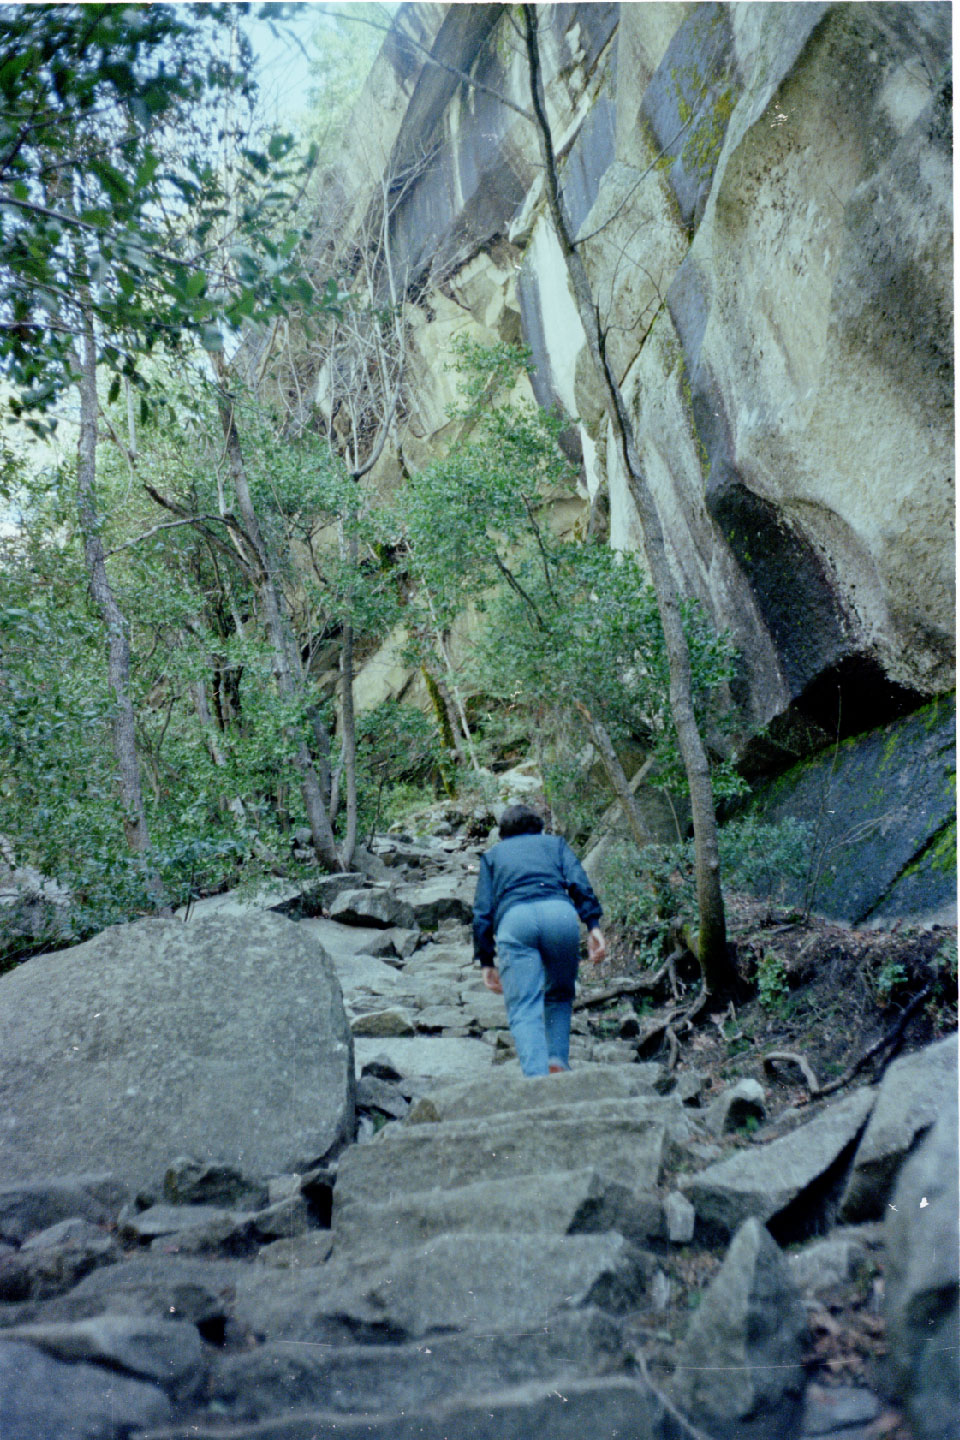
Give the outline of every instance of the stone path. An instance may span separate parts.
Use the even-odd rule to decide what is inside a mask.
[[[354,1037],[359,1137],[326,1169],[265,1179],[183,1161],[168,1170],[163,1193],[121,1207],[117,1239],[95,1226],[118,1202],[110,1188],[75,1180],[72,1191],[0,1198],[0,1232],[15,1236],[8,1275],[24,1277],[21,1304],[0,1306],[0,1433],[4,1440],[282,1440],[565,1440],[686,1440],[698,1436],[769,1440],[869,1440],[881,1403],[868,1389],[807,1387],[801,1361],[807,1313],[827,1287],[849,1284],[881,1245],[876,1222],[838,1230],[786,1259],[762,1221],[785,1243],[821,1224],[831,1187],[850,1167],[871,1111],[882,1114],[883,1091],[857,1090],[775,1140],[746,1147],[731,1131],[745,1105],[763,1116],[761,1087],[748,1081],[738,1110],[732,1091],[705,1109],[696,1079],[638,1059],[630,1042],[602,1039],[578,1018],[571,1073],[527,1081],[513,1057],[501,999],[485,991],[473,966],[468,924],[477,851],[394,843],[354,876],[328,876],[309,900],[296,931],[319,941],[333,959]],[[679,1261],[715,1276],[703,1294],[701,1329],[676,1312]],[[46,1224],[76,1213],[71,1236],[31,1237],[23,1207],[43,1203]],[[923,1094],[955,1063],[955,1048],[913,1070]],[[914,1133],[900,1120],[882,1130],[907,1149]],[[61,1284],[56,1269],[81,1252],[87,1259]],[[288,915],[304,908],[301,899],[282,895]],[[32,1369],[29,1388],[18,1380],[26,1356]],[[864,1181],[857,1191],[858,1215],[866,1213]],[[672,1379],[656,1359],[676,1361]]]

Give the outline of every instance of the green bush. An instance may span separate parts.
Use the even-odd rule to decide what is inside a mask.
[[[663,957],[674,926],[694,923],[696,914],[693,841],[671,846],[652,846],[641,849],[627,840],[612,846],[605,860],[601,887],[606,916],[617,928],[632,935],[639,948],[641,963],[655,964]],[[810,826],[791,817],[776,823],[762,822],[751,816],[727,823],[719,832],[721,871],[726,890],[763,894],[772,899],[782,895],[789,881],[805,876],[809,862]]]

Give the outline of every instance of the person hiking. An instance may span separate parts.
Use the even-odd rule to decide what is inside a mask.
[[[544,834],[544,820],[530,807],[518,804],[506,808],[499,824],[500,841],[481,857],[473,911],[474,952],[488,989],[504,995],[508,1021],[524,1075],[531,1076],[568,1071],[570,1030],[580,949],[580,919],[588,928],[588,955],[596,966],[605,957],[606,945],[599,924],[602,908],[578,859],[563,837]]]

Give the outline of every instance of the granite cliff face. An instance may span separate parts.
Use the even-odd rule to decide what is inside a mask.
[[[748,761],[762,772],[913,712],[954,687],[950,11],[944,4],[599,4],[540,7],[548,107],[562,166],[565,197],[592,280],[610,355],[635,417],[642,458],[660,509],[678,579],[735,638],[742,659],[737,691]],[[371,177],[355,188],[354,214],[361,215],[382,175],[410,174],[391,223],[394,261],[413,297],[406,414],[397,446],[380,461],[378,480],[387,487],[444,444],[451,379],[443,367],[455,335],[523,341],[534,350],[536,396],[570,416],[569,443],[582,462],[580,497],[585,512],[608,513],[611,545],[639,547],[636,515],[611,442],[561,257],[545,210],[533,125],[499,97],[530,107],[522,39],[505,6],[402,6],[358,113],[377,117],[358,129],[343,172]]]

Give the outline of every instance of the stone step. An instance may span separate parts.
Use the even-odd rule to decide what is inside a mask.
[[[468,1082],[437,1087],[421,1100],[408,1123],[490,1117],[562,1103],[571,1103],[657,1094],[656,1087],[664,1075],[664,1067],[654,1062],[581,1068],[550,1076],[530,1077],[502,1074],[485,1079],[482,1084]]]
[[[420,1245],[440,1234],[475,1231],[481,1223],[486,1233],[524,1234],[528,1236],[555,1235],[617,1231],[640,1246],[665,1234],[661,1201],[656,1194],[639,1192],[587,1169],[475,1182],[458,1188],[406,1194],[389,1203],[337,1200],[333,1218],[335,1258],[350,1252],[397,1254],[403,1247]]]
[[[639,1191],[656,1189],[665,1159],[692,1131],[691,1121],[680,1105],[660,1098],[638,1097],[631,1100],[598,1101],[509,1114],[498,1119],[451,1121],[428,1125],[391,1127],[370,1143],[347,1151],[340,1159],[336,1191],[338,1202],[392,1199],[407,1192],[449,1189],[474,1182],[588,1167],[595,1168]]]
[[[656,1265],[654,1258],[616,1233],[542,1236],[532,1246],[528,1235],[468,1232],[440,1237],[390,1256],[359,1253],[296,1273],[252,1265],[238,1276],[231,1312],[237,1323],[257,1339],[314,1341],[318,1345],[419,1338],[444,1330],[481,1332],[532,1328],[549,1323],[558,1312],[594,1305],[615,1315],[642,1308]]]
[[[359,1200],[373,1193],[388,1200],[412,1191],[448,1189],[487,1179],[502,1180],[584,1165],[597,1167],[637,1189],[656,1189],[664,1162],[667,1135],[664,1121],[649,1117],[616,1121],[593,1117],[587,1121],[571,1118],[529,1126],[500,1126],[494,1131],[425,1137],[420,1133],[381,1145],[375,1141],[347,1152],[340,1161],[336,1191],[342,1201]]]
[[[341,1413],[415,1410],[466,1393],[497,1393],[508,1387],[539,1379],[594,1378],[619,1371],[627,1363],[620,1327],[613,1318],[591,1308],[559,1315],[537,1329],[437,1336],[418,1344],[318,1347],[311,1342],[266,1344],[248,1352],[217,1355],[207,1386],[207,1400],[223,1420],[252,1420],[310,1407]]]
[[[215,1421],[193,1421],[138,1433],[138,1440],[473,1440],[615,1440],[663,1440],[683,1434],[660,1399],[647,1384],[631,1377],[611,1377],[598,1380],[537,1381],[484,1396],[459,1397],[444,1404],[388,1413],[307,1412],[226,1427]]]

